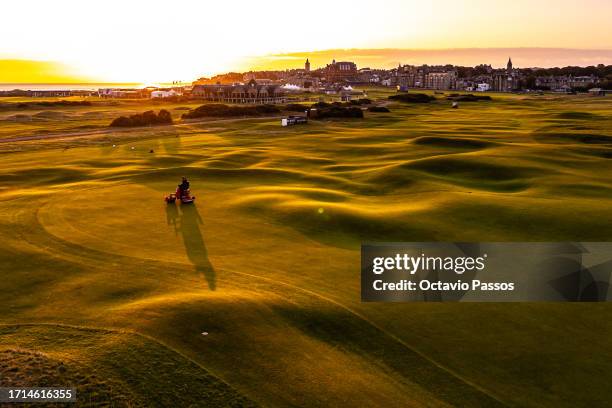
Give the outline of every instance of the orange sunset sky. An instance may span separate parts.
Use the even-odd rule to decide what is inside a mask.
[[[449,63],[467,65],[487,63],[502,67],[510,54],[518,67],[575,65],[612,64],[612,2],[605,0],[566,1],[534,0],[432,0],[427,2],[407,0],[286,2],[282,1],[233,2],[177,0],[173,1],[61,0],[23,0],[3,2],[0,29],[0,82],[166,82],[175,80],[190,81],[198,77],[229,71],[294,68],[302,66],[305,57],[310,57],[314,67],[322,66],[333,58],[354,60],[361,66],[390,68],[400,63]]]

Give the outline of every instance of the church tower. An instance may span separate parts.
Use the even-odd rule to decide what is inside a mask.
[[[306,72],[310,72],[310,63],[308,57],[305,63],[305,70]]]
[[[507,71],[510,72],[512,71],[513,67],[513,66],[510,56],[507,64]]]

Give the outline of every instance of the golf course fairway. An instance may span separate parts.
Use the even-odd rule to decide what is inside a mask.
[[[14,385],[29,385],[33,379],[94,390],[80,402],[103,406],[241,406],[478,407],[519,406],[582,407],[601,406],[612,401],[612,309],[608,304],[542,303],[360,303],[360,243],[368,241],[612,241],[612,101],[609,97],[494,95],[492,101],[464,103],[454,110],[444,98],[427,104],[386,103],[391,113],[366,113],[364,119],[312,121],[306,125],[282,128],[276,119],[256,119],[127,130],[86,136],[8,142],[0,145],[0,378],[14,378]],[[196,201],[193,205],[165,204],[163,195],[173,191],[183,175],[189,178]],[[9,111],[0,116],[0,138],[29,134],[27,126],[8,121]],[[62,116],[86,117],[91,107],[77,107]]]

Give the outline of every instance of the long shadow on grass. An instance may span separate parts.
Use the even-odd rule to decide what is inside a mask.
[[[216,273],[208,258],[208,253],[200,227],[203,222],[201,217],[195,205],[178,205],[169,204],[166,209],[167,224],[173,227],[176,233],[181,235],[184,243],[187,256],[194,266],[197,272],[203,274],[211,290],[216,290]]]
[[[506,403],[497,399],[486,391],[475,386],[440,366],[373,326],[363,319],[332,306],[312,305],[308,308],[295,306],[274,305],[274,311],[289,321],[292,326],[297,328],[310,337],[322,341],[338,350],[342,350],[383,364],[399,374],[401,379],[414,383],[431,392],[439,399],[451,406],[462,407],[486,408],[505,407]]]

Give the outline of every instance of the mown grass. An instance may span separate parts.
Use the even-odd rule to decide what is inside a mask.
[[[437,101],[420,105],[391,103],[389,114],[366,113],[363,121],[336,120],[286,128],[269,119],[190,125],[168,129],[135,129],[121,134],[7,144],[0,173],[0,270],[5,275],[0,286],[0,348],[8,353],[25,353],[35,365],[55,374],[60,360],[74,378],[100,372],[86,382],[103,396],[147,406],[164,405],[178,388],[182,406],[221,406],[248,401],[268,406],[602,406],[612,402],[607,373],[612,369],[612,309],[606,304],[363,304],[359,302],[359,244],[364,241],[604,241],[612,239],[612,162],[612,104],[609,99],[577,96],[543,96],[493,95],[493,101],[461,103],[457,110],[439,96]],[[197,200],[194,207],[165,206],[162,195],[173,189],[183,175],[189,176]],[[371,89],[369,99],[386,99],[388,93]]]

